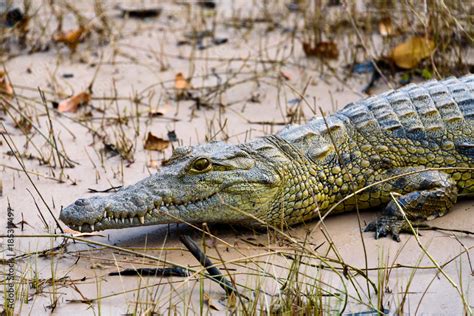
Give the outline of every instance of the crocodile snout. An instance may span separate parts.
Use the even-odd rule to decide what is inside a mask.
[[[77,226],[85,224],[94,224],[97,220],[103,216],[105,207],[105,202],[102,198],[98,198],[82,199],[78,199],[72,204],[62,209],[60,213],[59,219],[69,226]]]

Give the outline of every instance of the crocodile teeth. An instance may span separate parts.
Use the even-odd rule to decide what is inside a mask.
[[[104,211],[103,218],[106,219],[107,219],[107,213],[108,212]]]
[[[116,216],[114,219],[115,223],[118,223],[118,219],[119,220]]]
[[[90,226],[92,232],[93,230],[94,232],[95,228],[94,224],[91,224]]]
[[[121,220],[122,224],[126,223],[125,222],[125,218],[122,217]]]
[[[131,217],[130,216],[129,220],[132,225],[133,223],[133,218]]]
[[[139,220],[141,224],[144,224],[145,220],[145,217],[143,216],[139,216]]]
[[[81,232],[82,232],[82,225],[79,225],[78,227],[78,231]]]

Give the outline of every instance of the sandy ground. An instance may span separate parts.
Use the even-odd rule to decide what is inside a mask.
[[[61,208],[81,197],[89,197],[88,188],[102,190],[114,186],[131,184],[154,172],[163,158],[171,155],[171,146],[162,153],[146,151],[142,147],[148,132],[166,139],[168,131],[175,131],[180,144],[198,144],[210,139],[224,140],[234,143],[272,133],[282,127],[276,124],[253,124],[249,122],[288,122],[287,114],[299,106],[305,115],[303,121],[310,118],[318,106],[329,113],[364,95],[360,92],[368,80],[365,76],[338,80],[315,60],[306,58],[298,45],[280,44],[289,37],[282,31],[267,37],[264,26],[257,25],[249,36],[246,31],[218,26],[215,34],[230,41],[224,45],[194,51],[188,46],[175,45],[193,27],[204,27],[187,15],[197,16],[198,8],[165,3],[160,17],[143,21],[121,19],[110,4],[112,20],[123,33],[114,42],[101,45],[92,37],[81,43],[77,52],[71,56],[66,46],[54,45],[46,52],[20,55],[6,62],[5,67],[18,95],[26,98],[19,101],[38,129],[48,136],[50,128],[45,109],[39,100],[37,87],[45,91],[48,101],[59,101],[58,94],[71,95],[85,90],[95,75],[92,105],[83,107],[77,113],[57,113],[48,103],[54,134],[69,157],[79,164],[73,168],[51,168],[40,164],[37,159],[23,159],[35,188],[23,172],[11,168],[20,168],[3,140],[1,147],[3,195],[0,200],[1,217],[5,219],[8,204],[14,211],[14,222],[25,221],[24,229],[16,228],[15,249],[17,255],[49,249],[62,243],[63,238],[39,237],[24,238],[20,235],[44,235],[58,232],[36,188],[57,219]],[[200,311],[200,287],[216,302],[224,296],[223,290],[208,280],[200,282],[199,275],[190,278],[112,277],[107,273],[130,267],[156,266],[157,262],[97,246],[69,242],[66,248],[46,255],[32,255],[15,263],[16,273],[31,282],[21,287],[26,301],[17,304],[19,314],[113,315],[146,311],[154,303],[158,312],[229,314],[229,309],[214,310],[205,304]],[[367,257],[366,263],[356,214],[346,214],[328,218],[323,225],[314,222],[292,228],[287,233],[296,238],[304,238],[309,231],[308,243],[320,246],[316,253],[335,259],[335,252],[328,250],[330,237],[341,261],[361,269],[392,265],[383,300],[387,309],[396,309],[406,291],[405,314],[461,315],[464,307],[455,289],[433,265],[412,236],[404,235],[400,244],[389,239],[375,240],[369,232],[363,234]],[[248,231],[239,227],[215,226],[210,231],[224,241],[204,238],[207,253],[218,262],[221,255],[225,262],[236,260],[226,266],[239,284],[264,289],[270,294],[277,294],[280,285],[275,278],[287,278],[292,260],[274,252],[291,248],[281,238],[267,233]],[[105,231],[89,239],[111,245],[130,248],[172,262],[200,268],[194,258],[183,248],[177,236],[181,233],[191,234],[198,241],[203,234],[189,227],[172,225]],[[419,239],[439,265],[448,262],[442,270],[461,289],[474,309],[474,281],[472,265],[474,238],[465,234],[425,231]],[[176,101],[174,89],[175,74],[193,75],[191,83],[196,90],[228,80],[231,87],[214,98],[210,107],[197,108],[194,101]],[[134,146],[134,163],[102,154],[103,143],[92,136],[91,128],[104,134],[111,143],[120,137],[120,129],[116,123],[118,115],[132,117],[122,127]],[[474,227],[473,200],[462,200],[448,215],[430,222],[433,226],[472,231]],[[29,141],[7,115],[2,115],[2,123],[21,154],[37,156],[34,144],[47,156],[52,150],[36,132]],[[311,283],[317,277],[338,289],[350,283],[335,274],[309,266],[300,267],[303,279]],[[368,311],[368,307],[350,300],[346,312]],[[361,300],[376,302],[376,293],[365,290]],[[32,283],[46,281],[54,275],[57,283],[33,287]],[[362,223],[370,221],[377,214],[365,211],[361,215]],[[369,276],[376,284],[382,279],[376,270],[369,270]],[[231,13],[232,5],[227,5],[219,14],[219,20]],[[329,297],[327,303],[334,312],[342,307]],[[142,104],[137,105],[129,100],[136,95],[142,96]],[[257,60],[290,61],[282,66]],[[309,102],[294,103],[302,92]],[[164,113],[161,117],[148,117],[150,111]],[[102,297],[91,304],[78,301]],[[355,278],[362,288],[367,289],[362,278]],[[43,225],[39,212],[46,218],[49,228]],[[350,294],[357,298],[357,293],[349,289]],[[233,57],[241,61],[229,62]],[[262,270],[272,276],[265,277]]]

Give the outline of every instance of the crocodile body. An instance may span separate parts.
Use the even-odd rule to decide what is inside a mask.
[[[367,227],[379,237],[391,233],[396,240],[407,224],[400,210],[401,205],[410,220],[425,220],[444,215],[460,196],[474,196],[474,74],[460,78],[453,77],[440,81],[429,81],[419,85],[413,84],[347,105],[341,110],[324,118],[315,118],[301,126],[288,126],[275,135],[255,139],[245,144],[233,145],[217,142],[177,149],[159,172],[137,183],[108,196],[78,200],[60,212],[62,221],[73,228],[86,231],[175,222],[203,222],[269,225],[292,225],[323,216],[330,210],[340,212],[379,207],[384,208],[382,216]],[[368,186],[368,188],[349,198],[343,199],[352,193]]]

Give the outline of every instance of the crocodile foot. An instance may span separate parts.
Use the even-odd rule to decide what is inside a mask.
[[[364,231],[375,231],[375,238],[385,237],[391,233],[393,240],[400,241],[399,233],[413,233],[407,221],[415,222],[419,222],[445,215],[456,201],[457,197],[457,189],[456,182],[447,174],[443,172],[434,170],[426,170],[417,166],[416,168],[397,168],[390,171],[386,176],[391,176],[399,174],[405,175],[385,184],[381,192],[390,192],[390,200],[379,218],[368,225]]]
[[[365,229],[365,232],[375,232],[375,239],[378,239],[382,237],[386,237],[390,233],[394,241],[400,242],[400,232],[407,232],[406,225],[407,227],[405,220],[397,216],[389,215],[382,215],[376,220],[369,223]]]

